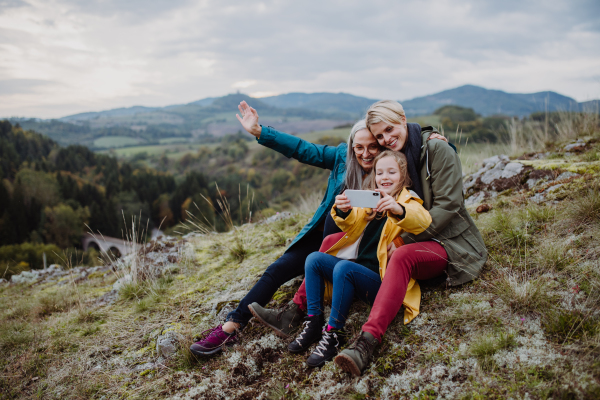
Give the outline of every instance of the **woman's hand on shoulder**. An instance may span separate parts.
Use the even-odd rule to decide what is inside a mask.
[[[440,140],[444,141],[447,143],[448,143],[448,139],[444,136],[436,132],[434,132],[429,136],[427,140],[437,139]]]
[[[335,204],[338,209],[343,212],[346,212],[353,208],[352,207],[350,201],[350,200],[346,197],[345,192],[341,194],[336,196],[335,200]]]
[[[238,106],[238,108],[242,117],[240,115],[236,114],[237,119],[240,121],[245,130],[257,138],[260,138],[262,128],[261,127],[258,122],[259,117],[257,112],[244,101],[242,101]]]
[[[380,189],[375,189],[375,191],[380,192],[381,198],[378,203],[374,211],[377,212],[383,212],[387,211],[400,216],[404,214],[404,209],[398,204],[394,198]]]

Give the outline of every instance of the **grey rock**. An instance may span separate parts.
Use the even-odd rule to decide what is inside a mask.
[[[573,177],[579,177],[580,175],[576,173],[572,173],[572,172],[567,171],[562,173],[555,179],[559,181],[561,180],[566,179]]]
[[[586,144],[585,140],[579,139],[577,141],[569,144],[564,147],[564,150],[567,151],[567,152],[572,150],[581,148],[585,146]]]
[[[155,367],[155,364],[151,362],[145,362],[147,363],[139,364],[134,368],[134,371],[143,371],[156,368]]]
[[[494,181],[502,177],[502,175],[504,168],[505,164],[503,162],[499,162],[491,169],[486,172],[481,177],[481,181],[485,184],[489,185],[490,184]]]
[[[157,338],[156,345],[156,351],[158,355],[163,357],[168,358],[175,354],[179,348],[180,344],[183,340],[183,336],[179,333],[173,330],[170,330],[161,335]]]
[[[524,168],[523,164],[515,162],[509,162],[505,167],[502,173],[501,177],[504,178],[510,178],[517,175],[522,172],[523,168]]]

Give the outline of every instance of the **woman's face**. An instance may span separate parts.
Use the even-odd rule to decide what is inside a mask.
[[[375,180],[378,188],[390,195],[397,189],[400,183],[400,170],[397,161],[392,157],[385,156],[379,160],[375,168]]]
[[[370,126],[370,131],[381,146],[396,151],[400,151],[405,145],[407,138],[407,129],[406,120],[403,116],[402,124],[394,124],[383,121]]]
[[[359,164],[366,173],[370,172],[372,170],[374,158],[378,155],[381,149],[377,141],[367,129],[362,129],[355,133],[353,144],[353,150]]]

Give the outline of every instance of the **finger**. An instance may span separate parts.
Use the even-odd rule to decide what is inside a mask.
[[[239,122],[243,124],[243,120],[237,113],[236,116]]]
[[[389,243],[391,244],[388,244],[387,249],[388,251],[391,250],[392,246],[393,243]]]

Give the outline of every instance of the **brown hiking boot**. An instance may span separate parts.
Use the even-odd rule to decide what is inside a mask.
[[[379,343],[379,341],[371,334],[367,332],[361,332],[361,334],[354,343],[340,353],[335,359],[335,363],[343,370],[359,377],[369,364],[374,350]]]
[[[301,326],[305,316],[305,312],[300,309],[292,300],[281,309],[277,310],[268,309],[261,307],[257,302],[251,303],[248,307],[253,316],[262,324],[274,330],[277,335],[283,338],[287,338],[296,330]]]

